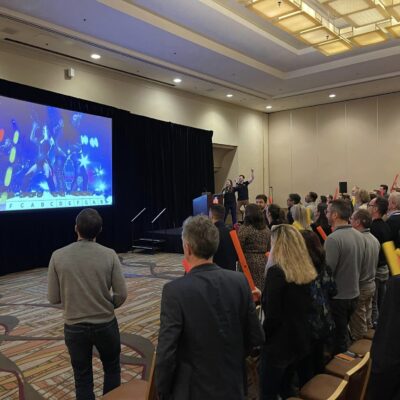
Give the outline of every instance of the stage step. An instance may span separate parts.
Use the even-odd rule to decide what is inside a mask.
[[[133,244],[131,247],[133,251],[137,250],[142,251],[154,252],[159,251],[161,250],[165,241],[165,240],[146,238],[139,238],[141,239],[134,240]]]

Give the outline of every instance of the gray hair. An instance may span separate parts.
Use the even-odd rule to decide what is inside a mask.
[[[394,192],[390,194],[389,198],[389,202],[391,202],[396,208],[396,210],[400,210],[400,193],[398,192]]]
[[[208,259],[212,257],[218,249],[219,241],[219,231],[211,221],[210,219],[202,215],[197,215],[199,216],[190,217],[185,220],[183,224],[182,239],[189,244],[195,256],[202,259]]]

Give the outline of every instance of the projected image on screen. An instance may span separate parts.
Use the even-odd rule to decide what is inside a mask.
[[[21,210],[108,205],[112,204],[112,119],[18,100],[0,96],[0,211],[16,211]]]

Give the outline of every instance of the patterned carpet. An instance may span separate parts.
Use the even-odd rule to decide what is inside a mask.
[[[74,386],[73,375],[68,354],[63,339],[63,323],[61,309],[48,305],[47,298],[47,267],[0,277],[0,399],[14,400],[74,399]],[[148,255],[128,253],[121,255],[124,273],[127,279],[128,291],[128,298],[124,305],[116,312],[122,334],[122,381],[126,382],[135,377],[140,377],[145,369],[137,363],[147,365],[157,339],[159,324],[159,311],[161,291],[164,283],[184,274],[181,264],[182,254],[164,254]],[[93,364],[96,396],[101,396],[102,372],[100,360],[95,356]]]

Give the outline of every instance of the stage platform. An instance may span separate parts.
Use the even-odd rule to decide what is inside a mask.
[[[175,228],[165,229],[159,230],[149,231],[143,236],[153,239],[163,240],[165,241],[162,247],[162,251],[170,253],[178,253],[183,254],[181,235],[182,235],[182,227]]]

